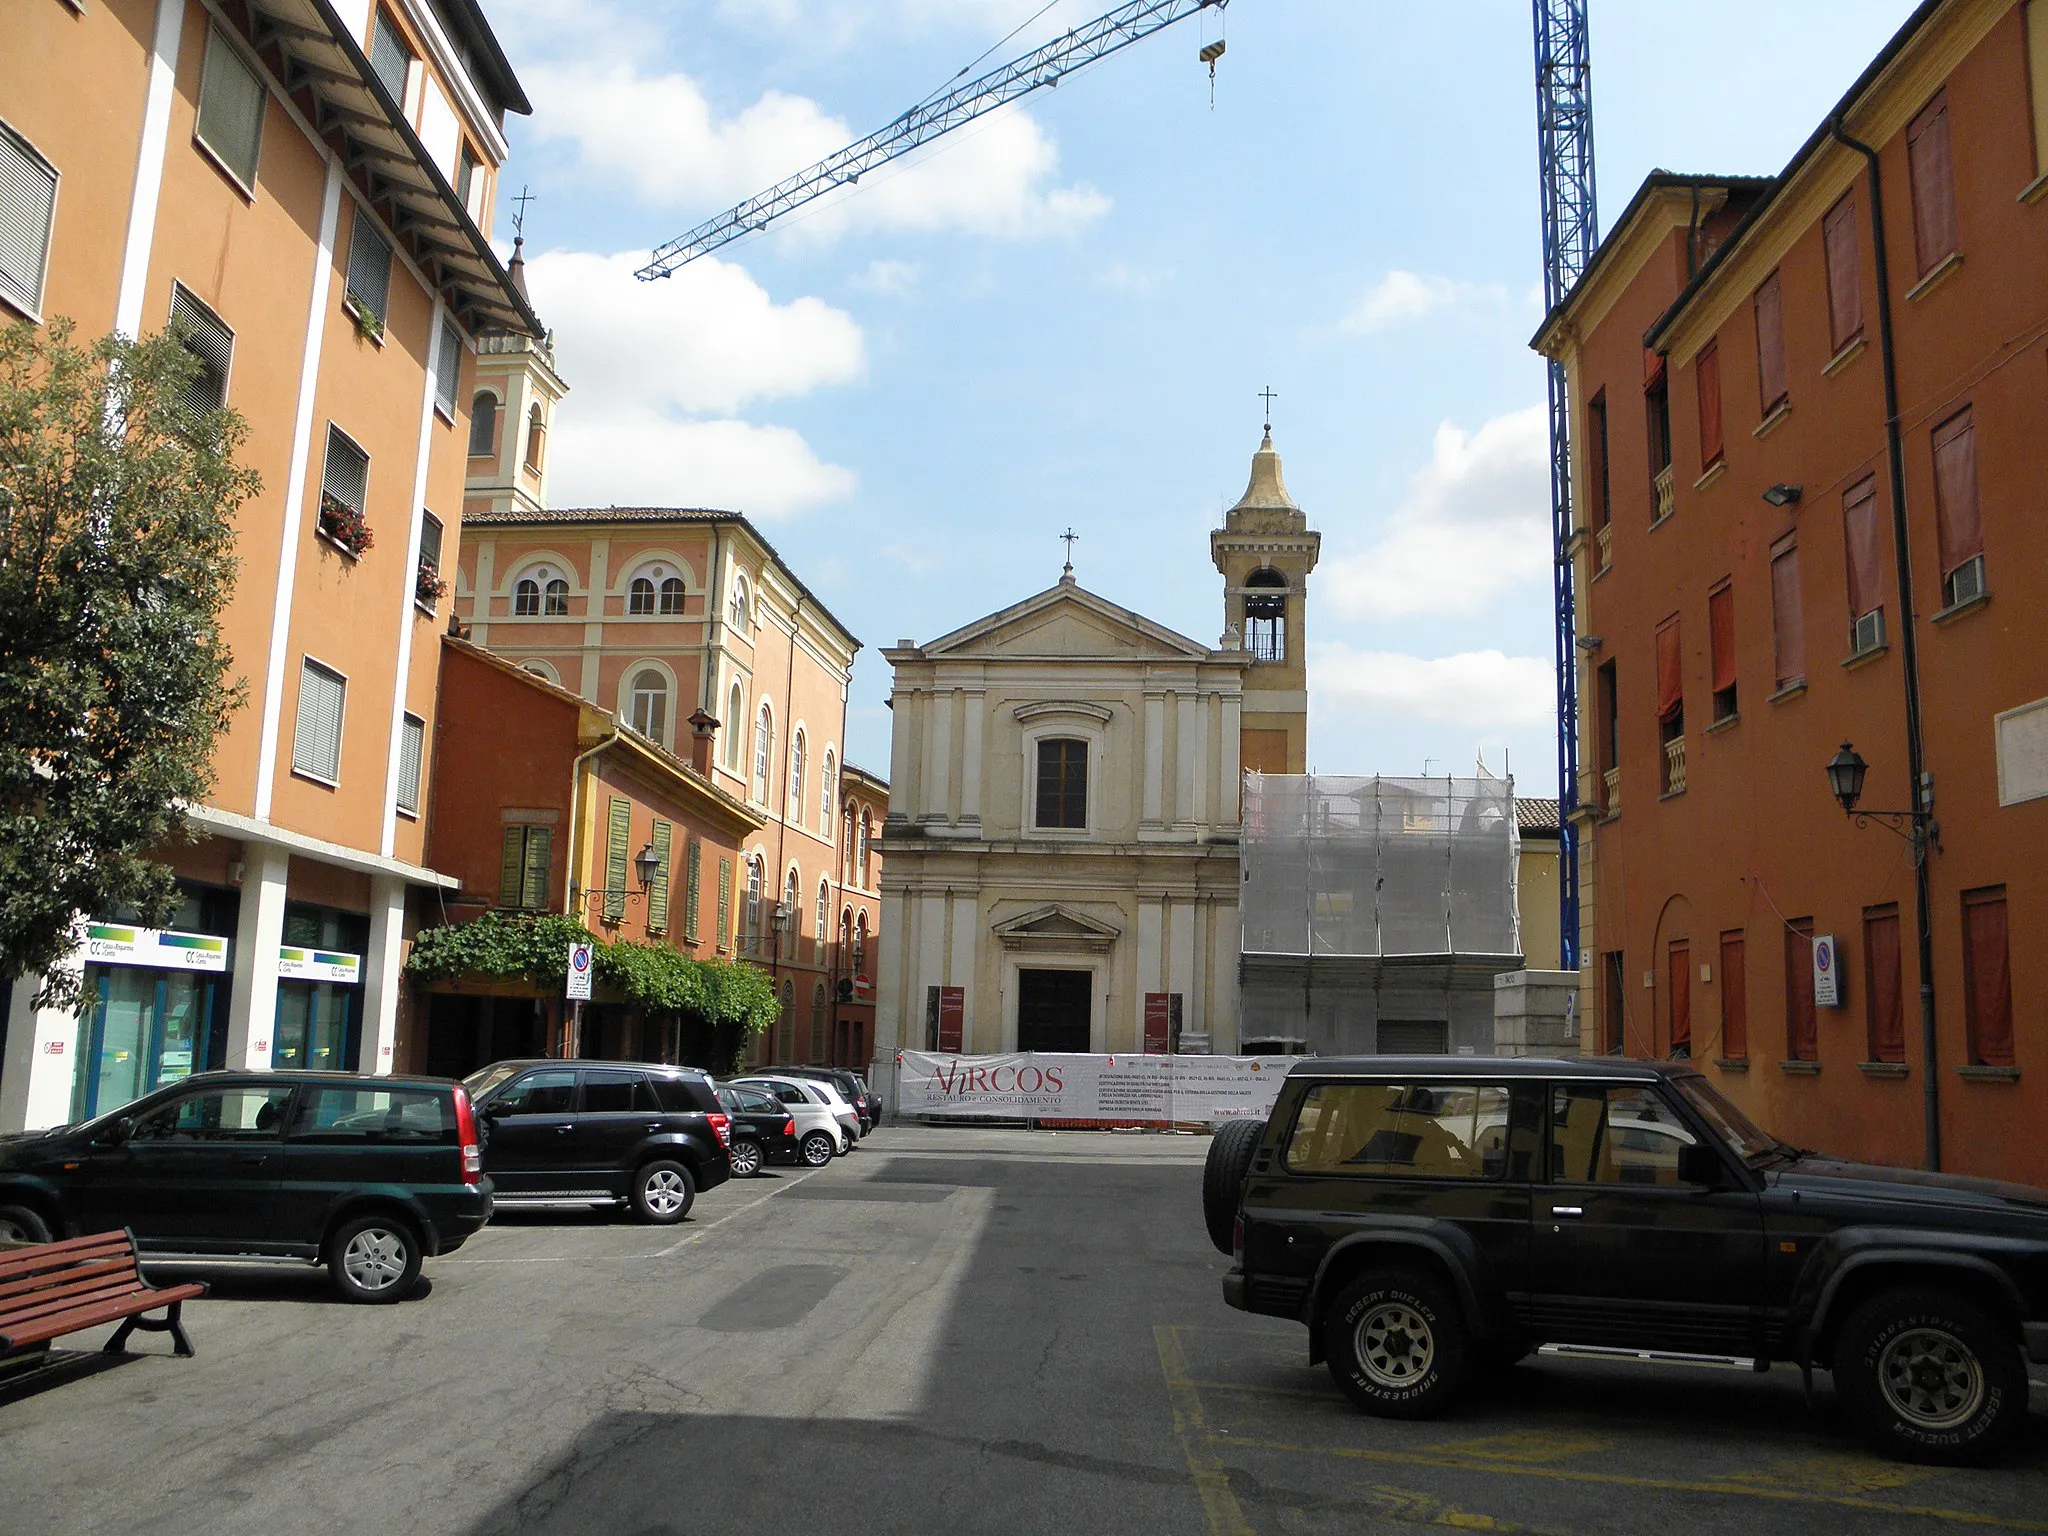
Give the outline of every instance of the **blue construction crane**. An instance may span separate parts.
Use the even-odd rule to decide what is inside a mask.
[[[1039,90],[1159,30],[1204,11],[1222,12],[1230,0],[1133,0],[984,75],[944,89],[861,140],[655,249],[637,276],[645,280],[671,276],[678,268],[731,242],[1010,101]],[[1582,274],[1597,241],[1586,0],[1533,0],[1546,307],[1554,307]],[[1562,961],[1566,969],[1579,968],[1577,827],[1572,818],[1578,790],[1578,722],[1571,554],[1570,411],[1563,365],[1549,364],[1549,393],[1560,829]],[[1222,46],[1211,43],[1200,56],[1213,70]]]

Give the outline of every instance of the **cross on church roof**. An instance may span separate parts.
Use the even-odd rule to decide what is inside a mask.
[[[1277,394],[1268,386],[1258,393],[1265,406],[1265,416],[1264,425],[1266,433],[1270,436],[1271,426],[1271,405],[1273,400],[1277,398]]]
[[[521,193],[512,200],[516,206],[514,218],[515,238],[523,238],[523,224],[527,203],[538,199],[523,185]]]
[[[1060,537],[1066,546],[1066,556],[1063,572],[1063,576],[1071,576],[1073,569],[1071,561],[1072,547],[1080,536],[1070,526]]]

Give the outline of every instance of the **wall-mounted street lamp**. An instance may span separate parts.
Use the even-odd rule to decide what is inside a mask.
[[[1919,809],[1903,811],[1858,809],[1868,769],[1867,764],[1848,741],[1844,741],[1825,769],[1833,796],[1859,827],[1875,822],[1905,837],[1913,846],[1916,863],[1924,860],[1929,842],[1939,849],[1939,827],[1932,814],[1931,784],[1922,786]]]
[[[580,897],[581,906],[590,910],[623,906],[629,900],[646,900],[660,871],[661,861],[650,840],[632,860],[632,866],[639,890],[632,892],[607,886],[582,891]],[[608,915],[602,920],[614,925],[619,919]]]
[[[1776,483],[1762,493],[1762,499],[1774,507],[1782,508],[1799,504],[1803,498],[1803,487],[1799,485],[1780,483]]]

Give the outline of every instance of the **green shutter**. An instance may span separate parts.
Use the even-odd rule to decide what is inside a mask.
[[[719,869],[717,893],[717,929],[715,937],[716,946],[721,950],[726,949],[730,942],[732,903],[732,859],[722,857],[719,861]]]
[[[551,865],[552,829],[544,826],[525,827],[525,852],[523,886],[520,905],[530,910],[545,910],[548,906],[548,900]]]
[[[606,861],[604,905],[604,921],[608,924],[617,924],[623,919],[628,868],[631,821],[631,804],[627,799],[615,797],[610,800]]]
[[[503,827],[501,855],[501,879],[498,900],[500,908],[515,908],[521,905],[521,882],[525,855],[524,828],[517,825]]]
[[[686,859],[686,883],[684,925],[686,941],[694,945],[699,939],[702,840],[692,838],[688,843]]]
[[[665,932],[668,926],[670,901],[670,859],[672,828],[668,821],[654,820],[651,840],[658,861],[655,879],[648,893],[648,928],[650,932]]]

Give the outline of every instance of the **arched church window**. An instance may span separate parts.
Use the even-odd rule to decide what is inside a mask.
[[[1285,618],[1287,578],[1271,568],[1262,568],[1247,577],[1244,600],[1245,644],[1254,662],[1277,662],[1286,660]]]
[[[1049,829],[1084,829],[1087,825],[1088,743],[1082,739],[1048,738],[1038,741],[1037,760],[1035,827]]]
[[[635,577],[629,585],[628,613],[634,615],[650,615],[654,613],[656,593],[654,583],[646,577]]]
[[[659,613],[666,615],[681,615],[684,610],[685,587],[681,577],[670,576],[660,581],[659,589]]]
[[[496,395],[480,390],[473,396],[471,431],[468,451],[471,456],[488,456],[495,450],[499,404]]]
[[[637,733],[658,743],[663,739],[668,697],[667,678],[656,668],[648,667],[641,670],[634,678],[631,691],[631,726]]]

